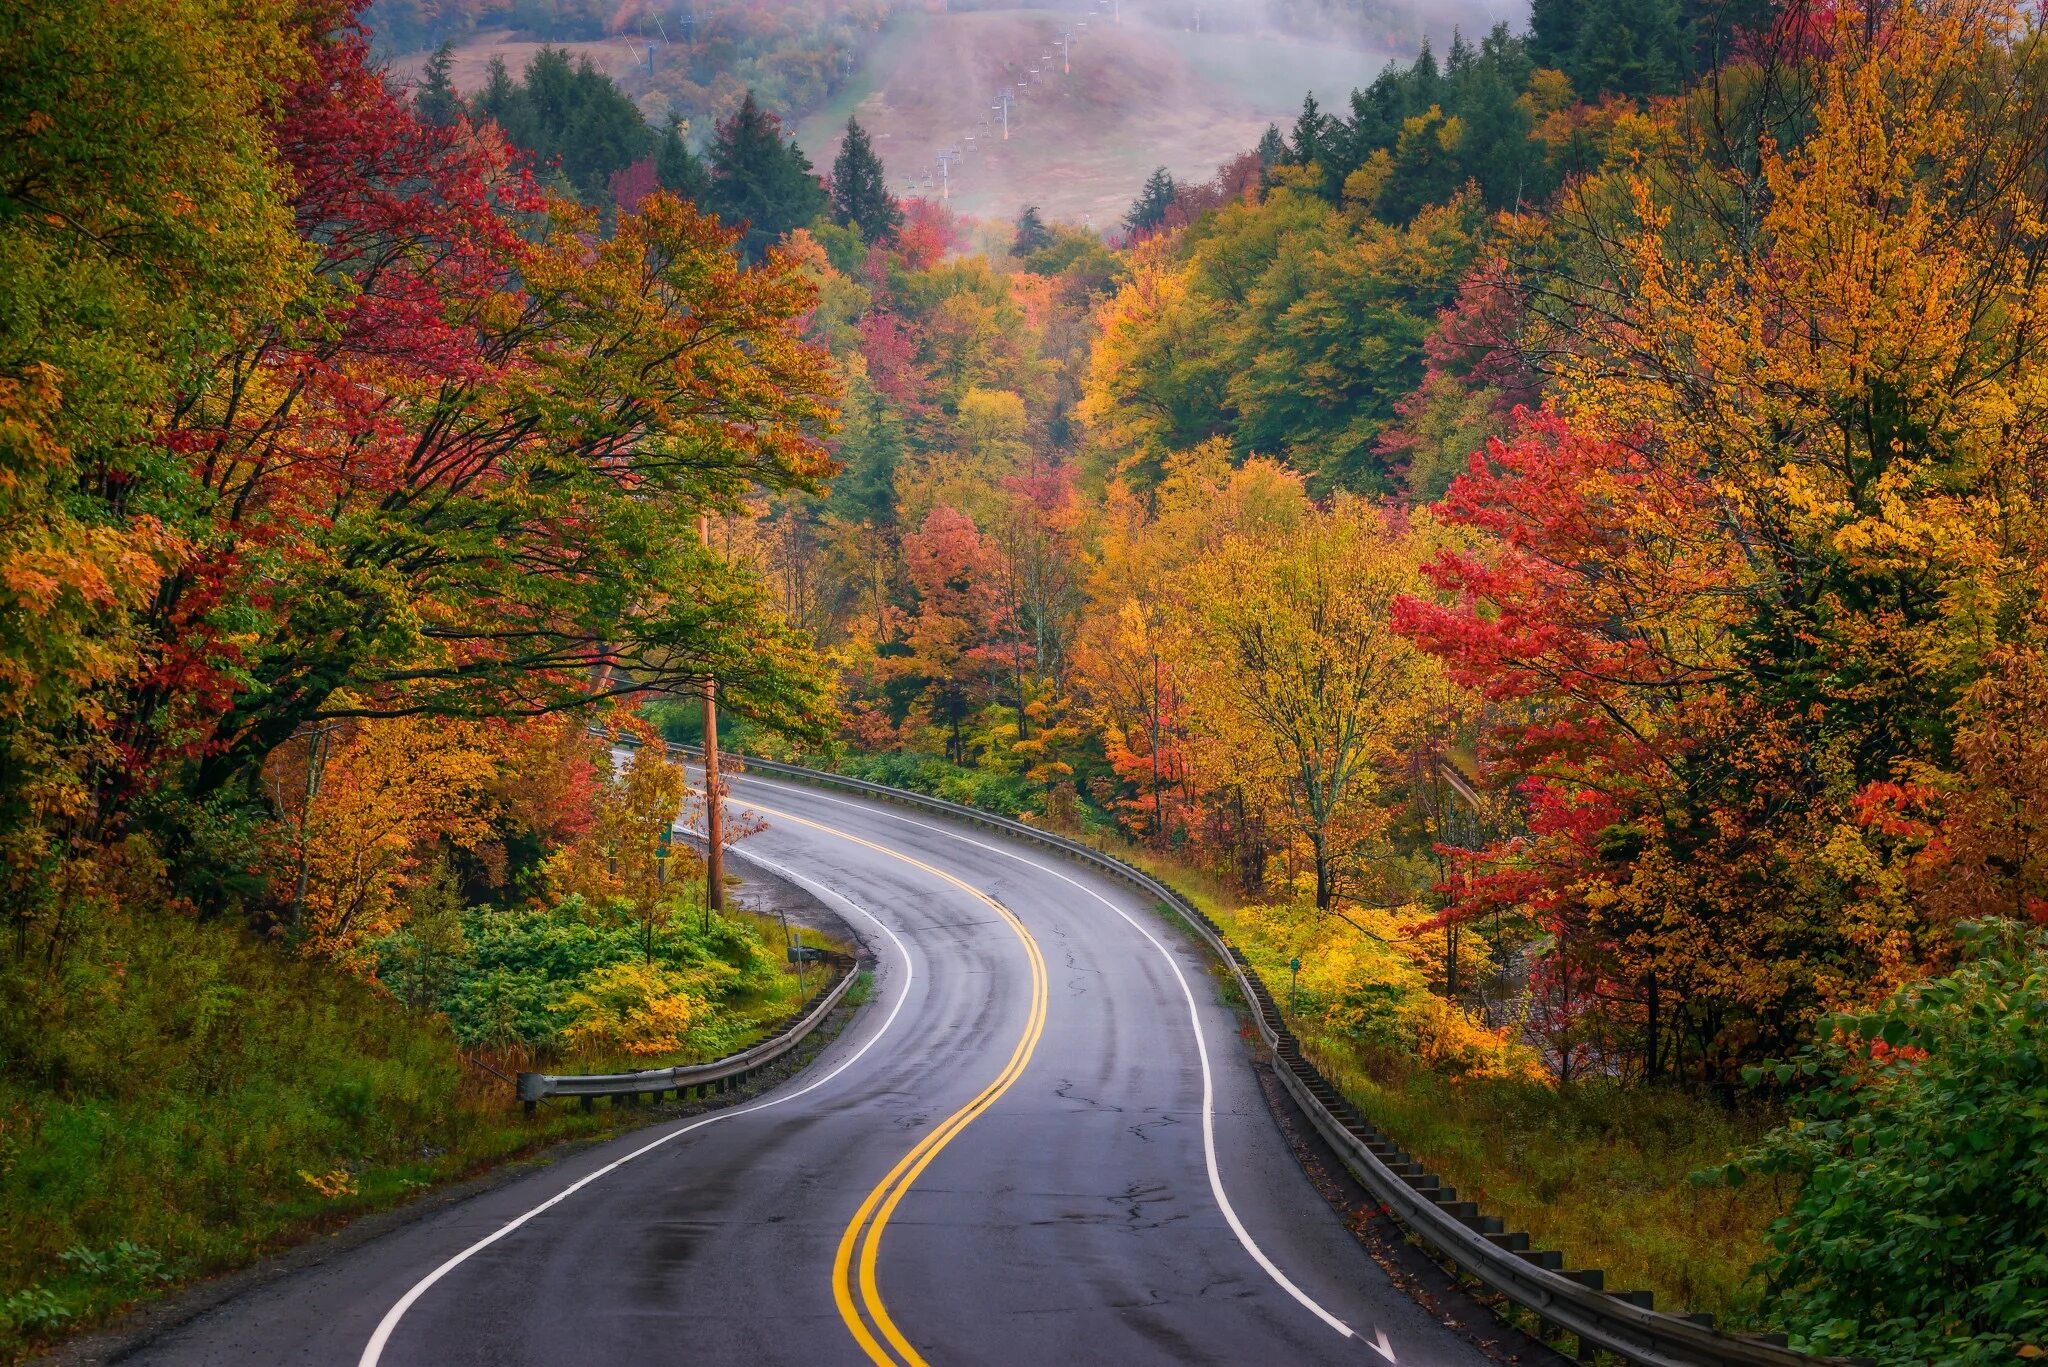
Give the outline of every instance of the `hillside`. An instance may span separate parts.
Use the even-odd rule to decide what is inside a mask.
[[[1108,227],[1117,223],[1149,171],[1163,164],[1178,179],[1207,179],[1220,163],[1252,147],[1269,123],[1289,127],[1307,93],[1335,109],[1394,59],[1407,60],[1426,31],[1442,50],[1457,27],[1474,34],[1523,9],[1509,5],[1501,16],[1466,3],[1392,4],[1373,32],[1322,43],[1282,34],[1262,15],[1213,5],[1204,10],[1132,1],[1115,20],[1112,5],[941,12],[899,9],[876,32],[827,8],[777,10],[773,40],[736,26],[735,37],[687,57],[639,21],[609,36],[551,43],[616,80],[657,125],[672,111],[689,117],[701,142],[712,115],[729,113],[745,87],[756,86],[765,106],[789,122],[816,167],[829,167],[850,113],[868,127],[899,195],[941,195],[938,155],[953,149],[951,206],[965,215],[1009,219],[1029,203],[1058,220]],[[495,58],[516,76],[544,45],[530,30],[497,25],[455,40],[450,75],[456,90],[472,95],[483,87]],[[394,57],[391,70],[402,79],[418,79],[428,54],[417,51]],[[993,100],[1005,89],[1014,97],[1007,141]],[[1073,34],[1063,61],[1061,34]]]
[[[1314,46],[1284,39],[1111,25],[1097,12],[1083,17],[1052,10],[1019,9],[962,13],[897,15],[886,28],[864,71],[824,109],[799,125],[798,137],[819,165],[829,164],[849,112],[868,128],[899,192],[939,194],[936,157],[951,148],[963,154],[952,170],[952,206],[963,214],[1008,219],[1029,203],[1053,218],[1105,227],[1117,222],[1150,169],[1163,164],[1177,177],[1207,178],[1221,162],[1253,145],[1269,122],[1289,122],[1310,89],[1324,102],[1341,102],[1353,87],[1367,84],[1392,54]],[[1007,142],[992,102],[1006,88],[1014,98]],[[1060,68],[1060,34],[1073,29],[1069,70]]]
[[[457,90],[470,95],[484,88],[492,59],[502,60],[508,71],[517,76],[544,46],[565,50],[574,61],[588,60],[598,71],[620,81],[644,69],[646,48],[643,41],[625,34],[596,40],[543,42],[514,29],[496,28],[478,32],[452,47],[450,77]],[[396,58],[390,67],[394,75],[409,82],[418,79],[430,54],[423,50]]]

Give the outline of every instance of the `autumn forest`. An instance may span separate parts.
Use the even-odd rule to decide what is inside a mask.
[[[686,841],[708,798],[659,743],[698,744],[712,682],[728,754],[790,760],[981,807],[1114,849],[1195,896],[1290,999],[1294,1029],[1367,1112],[1471,1188],[1723,1322],[1886,1363],[2002,1362],[2048,1352],[2048,26],[2014,0],[1537,0],[1526,20],[1436,41],[1199,178],[1155,171],[1118,225],[973,220],[914,196],[857,122],[816,162],[786,129],[831,93],[887,10],[831,5],[767,21],[707,6],[662,110],[558,48],[463,86],[444,40],[499,22],[546,44],[604,30],[598,9],[397,4],[27,0],[0,17],[0,1200],[0,1355],[26,1353],[179,1283],[532,1147],[497,1080],[512,1069],[695,1061],[750,1044],[797,999],[772,917],[711,908]],[[561,1113],[554,1138],[611,1122]],[[312,1081],[277,1095],[279,1059]]]

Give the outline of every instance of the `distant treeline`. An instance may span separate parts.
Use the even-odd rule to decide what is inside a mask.
[[[1278,177],[1333,204],[1363,208],[1384,222],[1405,226],[1426,206],[1443,203],[1469,184],[1487,209],[1543,205],[1567,179],[1596,167],[1613,122],[1640,100],[1675,93],[1780,21],[1775,0],[1536,0],[1525,34],[1499,23],[1476,44],[1457,33],[1441,59],[1427,39],[1410,65],[1389,64],[1369,86],[1352,91],[1346,115],[1325,110],[1311,93],[1289,132],[1271,126],[1255,151],[1267,185]],[[1181,226],[1242,192],[1247,169],[1234,161],[1208,184],[1178,183],[1161,167],[1143,186],[1122,226],[1135,237]]]
[[[592,0],[375,0],[364,15],[376,51],[387,60],[452,44],[458,47],[485,31],[507,30],[520,39],[550,43],[590,42],[611,38],[631,46],[638,65],[620,78],[622,91],[642,107],[657,126],[672,116],[684,120],[699,146],[716,120],[731,115],[751,90],[760,104],[786,118],[799,118],[825,102],[848,77],[891,8],[889,0],[819,0],[801,5],[759,7],[736,0],[677,0],[643,5]]]

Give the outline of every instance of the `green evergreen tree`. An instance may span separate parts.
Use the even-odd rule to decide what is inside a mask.
[[[435,51],[425,67],[422,80],[414,95],[415,113],[423,123],[443,127],[453,125],[463,113],[463,104],[451,81],[453,43],[444,40]]]
[[[508,136],[515,120],[523,116],[524,91],[511,77],[501,57],[494,55],[488,63],[486,86],[476,97],[471,106],[472,113],[477,117],[497,124]]]
[[[1321,113],[1314,95],[1310,93],[1304,97],[1302,109],[1295,124],[1289,144],[1289,160],[1295,164],[1304,166],[1328,162],[1326,143],[1330,141],[1332,120]]]
[[[761,108],[751,89],[737,112],[719,123],[710,151],[711,175],[709,205],[728,226],[746,225],[739,247],[744,257],[756,260],[790,231],[813,221],[827,206],[827,194],[801,149],[783,138],[779,120]]]
[[[842,470],[833,480],[824,505],[827,513],[847,521],[889,528],[896,520],[895,478],[908,442],[900,408],[875,390],[863,366],[854,365],[847,374],[840,406],[841,427],[834,451]]]
[[[1691,71],[1704,71],[1716,68],[1728,58],[1746,36],[1762,34],[1770,28],[1776,17],[1779,0],[1682,0],[1681,29],[1688,47]]]
[[[1538,67],[1566,71],[1572,65],[1581,30],[1581,16],[1586,0],[1532,0],[1528,43],[1530,55]]]
[[[1010,250],[1012,257],[1025,257],[1053,244],[1055,239],[1043,221],[1038,206],[1032,205],[1025,208],[1016,221],[1016,230]]]
[[[885,167],[872,148],[868,135],[853,118],[849,118],[845,136],[832,170],[831,200],[833,221],[843,226],[857,226],[868,243],[892,242],[903,221],[902,210],[887,188]]]
[[[1269,168],[1281,164],[1286,160],[1287,151],[1285,143],[1276,125],[1269,123],[1256,148],[1262,167]]]
[[[700,205],[705,203],[710,193],[710,174],[702,159],[691,150],[683,134],[683,123],[679,116],[672,116],[657,145],[655,156],[656,181],[662,188],[678,197]]]
[[[494,58],[485,90],[478,97],[474,112],[497,123],[511,142],[529,152],[544,175],[551,167],[565,186],[588,205],[610,205],[614,174],[653,155],[657,140],[634,102],[606,75],[596,70],[586,58],[573,64],[566,50],[545,46],[534,55],[518,83],[511,80],[500,61]]]
[[[1504,23],[1497,26],[1482,43],[1477,58],[1455,86],[1451,109],[1465,126],[1460,148],[1461,178],[1477,182],[1489,208],[1508,208],[1520,197],[1541,199],[1547,192],[1541,161],[1530,145],[1531,120],[1528,110],[1517,101],[1534,70],[1524,40],[1514,37]]]
[[[1583,99],[1611,93],[1640,98],[1677,91],[1686,61],[1677,0],[1592,0],[1586,5],[1569,63],[1564,69]]]
[[[1123,220],[1124,226],[1134,237],[1149,232],[1164,223],[1175,198],[1177,186],[1167,169],[1161,165],[1152,172],[1139,196]]]

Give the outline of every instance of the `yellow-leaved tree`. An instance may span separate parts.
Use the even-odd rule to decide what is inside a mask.
[[[1427,591],[1420,568],[1440,540],[1434,523],[1419,514],[1408,527],[1363,500],[1341,500],[1329,509],[1313,511],[1279,534],[1233,536],[1188,569],[1189,599],[1202,654],[1191,701],[1212,770],[1236,772],[1307,856],[1316,907],[1333,911],[1342,896],[1380,903],[1386,895],[1374,863],[1384,857],[1391,776],[1434,716],[1454,709],[1458,696],[1439,665],[1391,628],[1391,611],[1397,598]]]

